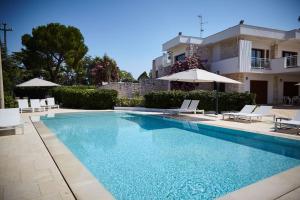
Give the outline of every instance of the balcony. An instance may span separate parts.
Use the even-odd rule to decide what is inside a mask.
[[[251,68],[254,69],[271,69],[270,66],[270,60],[268,58],[264,58],[252,57],[251,60]]]
[[[285,68],[290,68],[299,67],[299,56],[295,55],[293,56],[284,57],[285,59]]]
[[[272,72],[275,73],[287,73],[285,72],[291,73],[296,72],[300,72],[300,56],[299,56],[295,55],[297,56],[280,57],[282,58],[271,59],[271,64]]]
[[[262,58],[253,57],[253,58],[249,57],[245,57],[244,60],[238,57],[229,58],[210,63],[210,70],[214,72],[218,71],[222,74],[227,74],[243,72],[246,73],[264,73],[268,74],[289,73],[300,73],[300,56],[293,56],[291,57],[284,57],[272,59]]]

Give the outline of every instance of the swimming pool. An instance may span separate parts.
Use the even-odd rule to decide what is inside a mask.
[[[100,182],[118,199],[213,199],[240,188],[293,167],[300,165],[300,142],[281,138],[222,128],[159,117],[155,116],[132,114],[120,112],[86,112],[82,113],[56,114],[54,118],[41,117],[43,122],[73,153]]]

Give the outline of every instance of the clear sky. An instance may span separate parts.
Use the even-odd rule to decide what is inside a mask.
[[[243,18],[246,24],[269,27],[279,29],[288,30],[300,28],[300,24],[297,20],[300,13],[300,0],[248,0],[238,1],[228,0],[224,1],[212,0],[106,0],[75,0],[71,1],[57,0],[0,0],[0,21],[6,21],[15,31],[8,33],[8,48],[10,52],[15,51],[19,51],[22,46],[21,41],[21,36],[26,33],[31,33],[32,28],[41,25],[53,22],[58,22],[62,24],[75,26],[80,29],[85,39],[85,42],[89,49],[88,54],[92,56],[107,54],[116,60],[120,68],[131,72],[136,77],[144,71],[150,72],[153,58],[161,55],[162,51],[162,43],[177,35],[181,31],[185,35],[199,36],[199,22],[197,15],[202,14],[204,18],[208,23],[204,25],[204,37],[235,25]]]

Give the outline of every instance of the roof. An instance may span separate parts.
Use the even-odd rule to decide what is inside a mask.
[[[52,82],[37,78],[35,78],[25,82],[18,85],[16,86],[19,87],[52,87],[59,86],[61,85]]]
[[[180,44],[203,44],[203,45],[215,43],[229,38],[237,37],[241,35],[244,35],[257,37],[268,38],[276,40],[288,40],[295,39],[299,40],[300,38],[300,30],[295,29],[287,31],[263,27],[254,26],[252,25],[243,24],[240,24],[233,26],[204,38],[194,37],[189,36],[179,35],[163,44],[163,51],[167,51],[167,50]]]

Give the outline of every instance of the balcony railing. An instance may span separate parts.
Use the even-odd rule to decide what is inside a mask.
[[[284,57],[286,58],[285,65],[287,68],[297,67],[298,65],[298,59],[299,59],[297,55],[292,56]]]
[[[251,62],[251,68],[256,69],[270,69],[270,60],[268,58],[264,58],[252,57]]]

